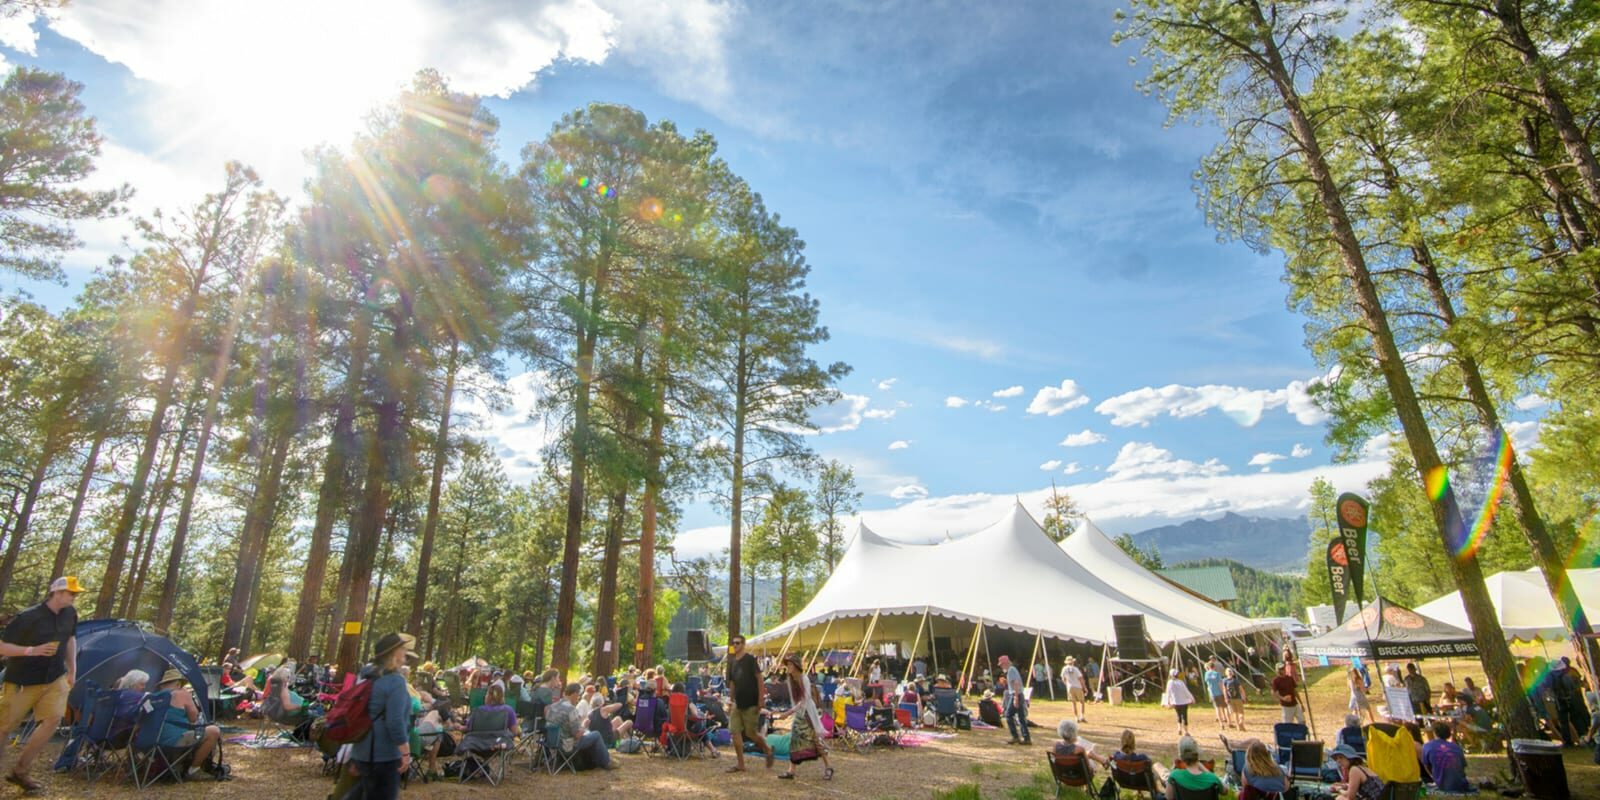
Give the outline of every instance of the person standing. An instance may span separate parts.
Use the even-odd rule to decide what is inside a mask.
[[[764,752],[766,768],[770,769],[774,763],[774,753],[761,731],[761,712],[765,705],[766,689],[760,664],[754,656],[745,651],[745,640],[741,635],[730,638],[726,681],[731,689],[733,706],[730,716],[730,732],[737,763],[726,771],[730,773],[744,771],[744,739],[750,739]]]
[[[14,767],[4,779],[30,793],[41,791],[44,786],[29,776],[31,766],[56,731],[66,709],[68,694],[76,680],[77,650],[75,631],[78,617],[75,607],[77,596],[85,590],[74,575],[54,579],[44,601],[17,614],[0,634],[0,654],[9,658],[0,692],[0,730],[9,735],[30,711],[39,723],[25,744]]]
[[[1050,677],[1047,666],[1041,661],[1035,661],[1032,668],[1032,684],[1034,694],[1048,693],[1051,692],[1050,681]]]
[[[410,738],[411,697],[401,667],[414,658],[415,637],[404,633],[390,633],[379,639],[374,650],[373,664],[378,670],[368,703],[368,713],[373,723],[366,740],[351,747],[352,768],[360,778],[359,787],[363,800],[398,800],[402,778],[411,765]]]
[[[1061,671],[1060,676],[1072,708],[1075,720],[1079,722],[1086,722],[1086,699],[1087,682],[1085,674],[1077,667],[1075,657],[1068,656]]]
[[[1431,695],[1431,687],[1428,681],[1420,672],[1416,663],[1412,662],[1407,664],[1406,669],[1405,683],[1409,697],[1415,713],[1432,714]]]
[[[1179,736],[1188,736],[1188,708],[1194,703],[1195,699],[1177,668],[1169,671],[1169,679],[1162,700],[1162,705],[1173,708],[1176,714]]]
[[[1100,678],[1101,668],[1097,660],[1091,656],[1083,670],[1086,691],[1091,701],[1097,701],[1100,697]]]
[[[1223,683],[1224,692],[1228,702],[1230,719],[1231,723],[1241,731],[1246,730],[1244,717],[1245,703],[1245,695],[1244,682],[1233,668],[1226,668]]]
[[[1352,668],[1348,671],[1347,680],[1349,691],[1348,710],[1356,715],[1365,712],[1369,722],[1375,723],[1377,721],[1375,713],[1367,696],[1367,688],[1358,669]]]
[[[1004,672],[1005,682],[1004,707],[1003,712],[1011,737],[1010,744],[1031,745],[1031,734],[1029,730],[1027,715],[1027,699],[1020,671],[1013,665],[1008,655],[1001,655],[997,662]]]
[[[1279,667],[1279,674],[1272,682],[1272,689],[1280,705],[1281,715],[1281,721],[1287,723],[1292,722],[1305,725],[1305,718],[1303,710],[1300,706],[1298,698],[1298,684],[1292,673],[1292,665],[1287,661]]]

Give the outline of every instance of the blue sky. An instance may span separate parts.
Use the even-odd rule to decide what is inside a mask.
[[[1131,50],[1110,45],[1116,3],[753,2],[609,0],[530,2],[411,0],[196,5],[178,0],[77,0],[53,21],[18,19],[0,25],[6,61],[60,70],[86,85],[84,99],[109,139],[100,177],[136,186],[138,211],[187,204],[218,182],[228,157],[255,164],[276,189],[298,195],[303,149],[321,139],[346,139],[363,112],[423,66],[437,67],[459,87],[491,95],[507,160],[567,111],[593,101],[618,102],[717,136],[724,156],[806,240],[814,293],[834,338],[816,356],[854,365],[840,403],[819,413],[815,449],[856,467],[866,521],[886,534],[912,539],[973,530],[993,521],[1015,497],[1037,511],[1054,479],[1110,531],[1135,530],[1229,510],[1271,516],[1301,515],[1307,486],[1318,473],[1356,490],[1380,470],[1385,448],[1375,445],[1361,464],[1330,466],[1321,415],[1305,401],[1304,386],[1320,373],[1302,346],[1301,320],[1285,308],[1279,259],[1218,241],[1196,208],[1190,177],[1215,132],[1186,124],[1167,128],[1161,104],[1137,91]],[[25,289],[58,308],[132,228],[123,220],[82,227],[85,247],[69,259],[70,287],[48,287],[0,276],[0,290]],[[513,476],[525,474],[545,429],[522,419],[525,401],[480,423],[501,443]],[[726,541],[717,510],[698,502],[686,513],[683,547],[692,553]]]

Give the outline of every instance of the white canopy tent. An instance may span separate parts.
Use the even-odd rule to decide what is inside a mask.
[[[1129,595],[1120,584],[1121,576],[1101,575],[1057,546],[1019,503],[996,523],[968,536],[935,544],[909,544],[888,540],[862,525],[827,582],[804,608],[770,631],[748,639],[753,648],[780,644],[794,650],[853,644],[864,640],[912,642],[925,617],[983,624],[1053,639],[1099,644],[1114,643],[1113,615],[1143,614],[1150,637],[1163,645],[1174,642],[1189,645],[1271,628],[1212,607],[1219,615],[1196,616],[1194,607],[1165,598],[1167,608]]]
[[[1484,579],[1506,637],[1517,641],[1560,640],[1567,638],[1568,631],[1541,572],[1536,567],[1522,571],[1504,571]],[[1568,569],[1567,575],[1585,612],[1593,623],[1600,614],[1600,568]],[[1415,608],[1417,612],[1461,628],[1472,629],[1458,591],[1453,592]]]
[[[1091,521],[1085,517],[1077,530],[1060,544],[1061,549],[1076,562],[1129,597],[1195,627],[1212,633],[1234,635],[1254,631],[1277,631],[1278,625],[1269,621],[1252,620],[1222,608],[1178,586],[1136,562]]]

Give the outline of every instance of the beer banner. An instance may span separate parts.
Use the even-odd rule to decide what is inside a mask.
[[[1364,499],[1354,493],[1343,493],[1337,499],[1337,514],[1346,560],[1350,594],[1359,606],[1363,601],[1363,577],[1365,561],[1369,504]]]
[[[1348,565],[1344,543],[1341,537],[1335,537],[1328,545],[1326,560],[1336,626],[1343,623],[1346,604],[1349,596],[1348,574]]]

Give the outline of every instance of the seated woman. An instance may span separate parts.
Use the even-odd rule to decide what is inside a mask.
[[[1348,744],[1353,749],[1360,753],[1364,753],[1366,749],[1365,736],[1362,730],[1360,718],[1354,714],[1347,714],[1344,720],[1345,724],[1338,734],[1338,744]]]
[[[1244,769],[1241,776],[1242,786],[1239,800],[1255,800],[1286,791],[1288,786],[1287,778],[1281,768],[1273,759],[1265,744],[1258,740],[1253,740],[1247,748]]]
[[[1103,767],[1110,763],[1108,759],[1085,748],[1079,741],[1079,732],[1077,724],[1074,720],[1067,719],[1060,722],[1058,726],[1058,734],[1061,740],[1054,744],[1053,751],[1055,755],[1062,756],[1080,755],[1084,757],[1084,765],[1086,773],[1092,780],[1094,773],[1094,764],[1098,763]]]
[[[1332,786],[1334,796],[1340,800],[1377,800],[1384,792],[1384,782],[1366,765],[1363,757],[1346,745],[1338,745],[1328,754],[1338,765],[1344,780]]]
[[[1460,703],[1459,693],[1453,683],[1446,682],[1442,684],[1441,696],[1437,707],[1439,711],[1448,712],[1455,710]]]
[[[1179,764],[1170,774],[1167,780],[1166,797],[1170,800],[1177,800],[1177,786],[1189,791],[1203,792],[1215,788],[1221,796],[1229,792],[1216,774],[1208,770],[1202,762],[1198,744],[1192,737],[1185,735],[1178,742]]]
[[[455,741],[447,732],[448,724],[449,704],[447,699],[437,699],[425,691],[419,693],[419,701],[424,709],[417,718],[414,729],[425,761],[424,781],[438,780],[444,777],[438,762],[441,757],[448,758],[455,753]],[[415,741],[413,752],[419,752],[415,747]]]
[[[227,771],[219,764],[212,764],[210,757],[220,742],[221,732],[217,725],[208,725],[203,728],[195,728],[201,717],[191,690],[186,688],[188,681],[177,669],[168,669],[163,675],[158,688],[171,693],[171,701],[158,743],[165,748],[180,748],[195,747],[189,770],[191,776],[201,769],[220,780],[227,779]]]
[[[1148,755],[1137,751],[1137,747],[1135,734],[1130,729],[1124,729],[1120,736],[1119,749],[1114,753],[1109,761],[1113,765],[1117,762],[1138,762],[1151,763],[1151,768],[1156,780],[1155,784],[1157,791],[1162,791],[1165,772],[1161,765],[1153,763]]]
[[[621,715],[625,707],[623,703],[609,701],[604,684],[600,683],[587,716],[587,729],[598,732],[608,748],[614,748],[619,737],[626,737],[631,733],[633,726],[631,719],[625,719]],[[698,711],[698,707],[691,702],[689,706],[689,713],[692,718]]]
[[[294,726],[303,723],[308,714],[306,700],[289,689],[294,675],[288,666],[281,666],[271,674],[265,685],[261,705],[261,710],[264,717],[281,724]]]
[[[471,711],[466,726],[468,731],[479,731],[479,721],[493,714],[504,712],[506,716],[503,732],[514,736],[518,731],[517,715],[514,709],[505,703],[504,690],[499,683],[489,685],[486,689],[484,703]]]
[[[145,696],[150,676],[145,671],[134,669],[127,673],[115,683],[113,688],[118,692],[111,726],[109,730],[109,740],[115,748],[127,745],[127,739],[137,719],[140,704]]]

